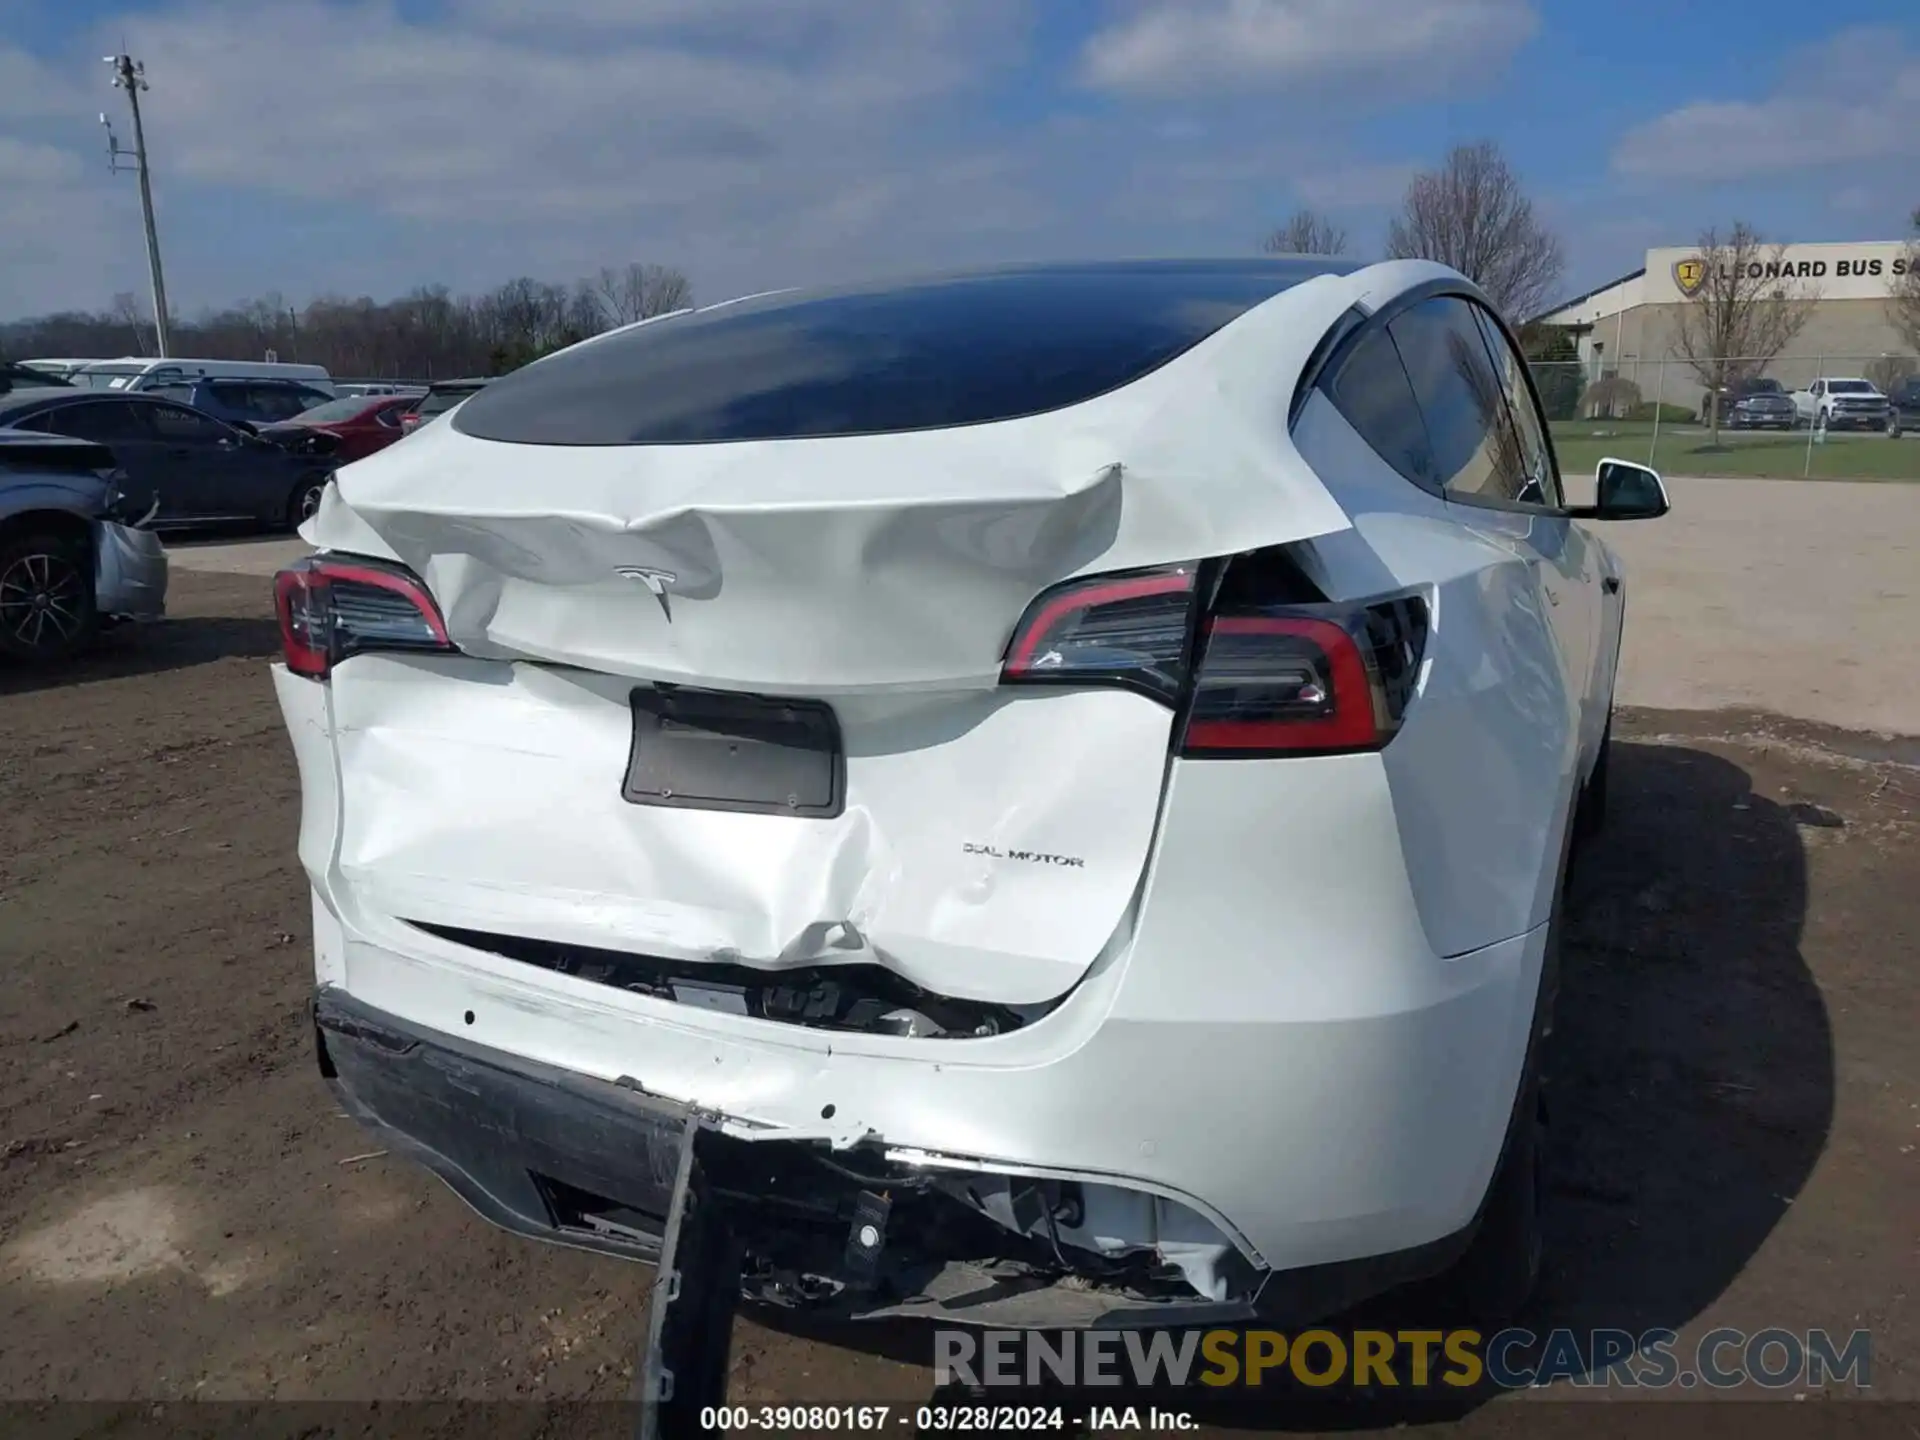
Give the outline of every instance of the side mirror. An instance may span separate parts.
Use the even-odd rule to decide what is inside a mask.
[[[259,428],[252,422],[242,419],[231,422],[233,428],[250,437],[257,437]]]
[[[1646,466],[1618,459],[1601,459],[1596,471],[1597,503],[1592,506],[1573,507],[1570,513],[1579,518],[1608,521],[1658,518],[1669,512],[1670,500],[1658,472]]]

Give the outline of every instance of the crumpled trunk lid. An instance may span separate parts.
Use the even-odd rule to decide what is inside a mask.
[[[1038,593],[1075,575],[1186,561],[1330,533],[1349,522],[1287,439],[1286,396],[1175,366],[1108,397],[1055,414],[952,431],[836,439],[651,447],[538,447],[478,440],[443,422],[342,471],[304,535],[317,546],[399,559],[425,579],[462,657],[355,657],[333,672],[335,741],[342,772],[340,873],[365,903],[401,920],[685,960],[770,968],[876,963],[934,994],[1029,1006],[1063,995],[1125,927],[1152,848],[1174,717],[1168,707],[1132,692],[1009,689],[996,684],[1009,635]],[[844,766],[842,803],[831,814],[637,802],[628,784],[643,696],[663,685],[818,702],[833,712]]]

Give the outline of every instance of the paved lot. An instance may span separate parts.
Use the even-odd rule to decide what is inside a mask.
[[[261,581],[294,543],[177,549],[176,619],[160,630],[122,636],[62,676],[0,672],[0,1201],[0,1398],[623,1398],[642,1319],[647,1271],[496,1234],[422,1173],[382,1155],[330,1105],[312,1069],[302,1009],[309,988],[307,900],[292,853],[298,784],[262,668],[278,643]],[[1917,533],[1911,516],[1813,487],[1805,497],[1680,483],[1670,526],[1619,527],[1633,571],[1635,641],[1623,680],[1633,709],[1619,723],[1613,825],[1575,877],[1562,1028],[1550,1271],[1531,1322],[1546,1325],[1873,1329],[1876,1393],[1920,1401],[1912,1295],[1920,1272],[1920,1086],[1917,851],[1920,773],[1886,758],[1901,746],[1812,724],[1852,704],[1883,728],[1920,737],[1914,680],[1891,667],[1920,615],[1896,558]],[[861,1348],[830,1348],[755,1324],[743,1327],[731,1386],[742,1401],[923,1399],[920,1333],[869,1332]],[[1513,1434],[1518,1407],[1553,1403],[1552,1391],[1515,1400],[1261,1397],[1208,1401],[1205,1417],[1231,1426],[1359,1430],[1433,1419],[1466,1434]],[[1777,565],[1737,549],[1741,526]],[[1873,594],[1888,616],[1858,616]]]

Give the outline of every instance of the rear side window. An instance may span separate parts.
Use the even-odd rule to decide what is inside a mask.
[[[424,417],[432,417],[445,413],[476,392],[471,390],[434,390],[422,399],[414,413]]]
[[[1252,259],[1237,261],[1028,267],[893,285],[767,296],[649,322],[543,359],[496,381],[458,412],[451,423],[467,434],[498,441],[556,445],[663,445],[884,433],[954,427],[1037,414],[1082,402],[1133,381],[1171,360],[1266,299],[1312,277],[1355,269],[1352,262],[1305,259]]]
[[[151,433],[135,406],[124,401],[101,400],[60,407],[32,418],[31,428],[105,443],[152,438]]]
[[[184,384],[168,384],[150,387],[140,393],[153,397],[177,401],[181,403],[191,403],[194,397],[193,386]]]
[[[1494,369],[1469,302],[1444,295],[1420,303],[1391,320],[1389,327],[1410,378],[1430,440],[1436,476],[1450,496],[1500,502],[1518,499],[1526,482],[1517,434],[1509,417],[1502,384]]]
[[[1429,489],[1435,484],[1432,455],[1422,416],[1406,371],[1392,338],[1384,327],[1376,327],[1356,345],[1341,367],[1330,393],[1336,407],[1369,445],[1402,476]]]
[[[1519,499],[1528,503],[1557,507],[1562,503],[1561,488],[1551,458],[1544,425],[1530,389],[1524,360],[1505,337],[1497,321],[1483,307],[1470,306],[1477,320],[1502,387],[1516,432],[1523,475]]]
[[[246,413],[249,418],[264,423],[272,423],[292,418],[319,404],[327,403],[330,398],[315,391],[288,385],[256,384],[249,387],[250,397]]]

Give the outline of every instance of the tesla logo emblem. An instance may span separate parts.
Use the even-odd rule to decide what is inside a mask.
[[[678,578],[673,572],[645,567],[618,567],[615,572],[619,576],[642,583],[659,601],[664,615],[671,624],[671,613],[668,591]]]

